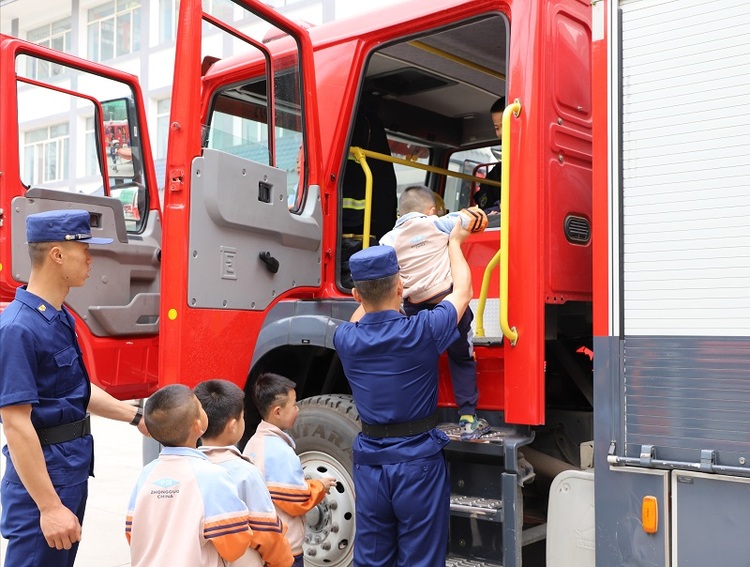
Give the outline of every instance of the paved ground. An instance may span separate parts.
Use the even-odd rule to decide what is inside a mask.
[[[141,435],[135,428],[126,424],[92,416],[92,428],[95,439],[95,477],[89,480],[89,497],[83,529],[83,534],[75,567],[121,567],[130,565],[129,549],[124,533],[125,516],[130,492],[142,467]],[[0,563],[4,565],[5,540],[0,539]],[[0,426],[0,442],[5,444]],[[4,470],[4,461],[0,468]]]

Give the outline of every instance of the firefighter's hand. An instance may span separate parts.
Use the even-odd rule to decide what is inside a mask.
[[[463,243],[468,237],[472,233],[468,230],[463,227],[461,222],[456,222],[449,236],[450,240],[456,241],[459,243]]]
[[[81,526],[76,515],[61,503],[47,510],[40,510],[40,527],[48,545],[58,550],[67,549],[71,549],[72,545],[81,540]]]

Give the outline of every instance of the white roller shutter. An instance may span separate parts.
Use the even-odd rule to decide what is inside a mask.
[[[694,0],[625,0],[618,3],[621,11],[621,136],[619,140],[622,202],[622,311],[625,335],[673,335],[750,336],[750,35],[750,3],[745,0],[698,1]],[[617,135],[617,104],[612,115],[613,132]]]

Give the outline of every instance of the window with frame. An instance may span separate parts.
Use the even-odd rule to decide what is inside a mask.
[[[30,30],[27,34],[27,40],[38,45],[51,48],[59,51],[71,53],[71,21],[70,16],[40,27]],[[27,62],[26,76],[38,80],[44,80],[60,74],[64,70],[62,66],[53,64],[42,59],[34,58],[29,58]]]
[[[88,59],[99,62],[136,52],[140,49],[141,6],[139,0],[114,0],[88,10]]]
[[[69,123],[64,123],[30,130],[25,133],[23,139],[24,181],[30,186],[44,183],[64,180],[69,177],[68,165],[69,149]]]

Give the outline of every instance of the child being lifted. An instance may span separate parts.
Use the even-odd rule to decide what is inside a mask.
[[[406,187],[399,200],[399,217],[393,229],[382,237],[379,244],[393,247],[396,252],[404,287],[403,296],[403,308],[406,315],[413,315],[424,309],[433,309],[452,289],[452,283],[448,246],[449,235],[456,222],[464,222],[464,227],[474,233],[485,229],[487,222],[486,216],[480,209],[467,209],[440,217],[436,216],[436,204],[433,192],[424,185]],[[460,417],[461,439],[465,441],[477,439],[490,430],[489,423],[475,415],[478,393],[476,382],[476,363],[473,354],[471,323],[474,315],[468,307],[458,324],[459,338],[447,349],[455,399]]]

